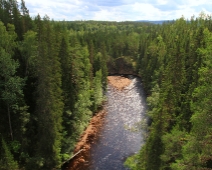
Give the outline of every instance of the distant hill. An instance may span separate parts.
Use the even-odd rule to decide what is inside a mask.
[[[139,20],[134,22],[144,22],[156,24],[163,24],[165,22],[173,22],[175,20],[160,20],[156,21],[144,20]]]

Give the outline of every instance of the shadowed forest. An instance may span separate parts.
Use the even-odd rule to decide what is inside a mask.
[[[0,170],[7,170],[48,170],[60,168],[62,162],[70,158],[79,137],[87,126],[90,119],[101,107],[102,103],[105,99],[104,95],[107,85],[107,75],[111,73],[108,66],[119,67],[115,61],[121,58],[127,63],[131,65],[134,72],[141,77],[147,97],[148,109],[148,114],[151,120],[148,130],[149,134],[139,153],[127,159],[126,164],[133,170],[212,170],[212,39],[212,18],[202,13],[197,18],[193,17],[188,21],[183,18],[170,22],[166,22],[161,25],[138,22],[71,21],[55,21],[46,16],[31,17],[24,1],[19,4],[16,0],[0,0]]]

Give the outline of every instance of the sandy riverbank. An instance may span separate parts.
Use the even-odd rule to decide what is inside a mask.
[[[126,87],[131,83],[131,80],[127,78],[120,76],[108,76],[107,79],[108,79],[108,83],[115,87],[116,89],[121,90],[122,90]]]

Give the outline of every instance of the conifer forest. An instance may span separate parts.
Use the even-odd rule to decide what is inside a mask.
[[[50,170],[59,168],[64,161],[71,156],[75,145],[80,136],[87,126],[91,118],[101,107],[105,99],[104,94],[107,88],[107,77],[110,73],[107,65],[114,65],[116,60],[121,58],[132,65],[137,75],[141,78],[147,98],[149,122],[148,127],[148,135],[138,154],[128,158],[126,164],[132,170],[212,170],[212,17],[203,13],[188,20],[182,17],[178,19],[160,24],[155,24],[144,22],[75,21],[55,21],[47,16],[41,16],[31,17],[23,0],[19,3],[15,0],[0,0],[0,170]]]

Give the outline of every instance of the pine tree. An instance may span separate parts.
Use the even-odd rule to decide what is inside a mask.
[[[12,124],[11,114],[14,113],[16,107],[13,106],[18,105],[18,101],[21,96],[23,96],[23,91],[22,91],[24,80],[16,75],[16,71],[19,65],[19,63],[13,59],[12,58],[13,51],[12,51],[15,46],[15,42],[14,42],[16,35],[14,32],[14,26],[10,25],[9,23],[8,28],[9,31],[7,32],[5,27],[4,27],[2,22],[0,22],[0,33],[1,31],[0,38],[1,40],[5,40],[0,42],[0,56],[1,54],[0,61],[0,71],[1,69],[0,77],[1,77],[0,81],[1,99],[3,103],[3,104],[7,111],[6,111],[8,118],[8,125],[10,133],[11,140],[15,139],[14,138]]]
[[[0,169],[3,170],[17,170],[18,168],[18,163],[15,161],[13,156],[7,144],[3,138],[2,139],[0,143],[1,144],[0,149],[1,153],[0,151],[0,157],[3,159],[0,159]]]
[[[211,122],[211,108],[212,110],[211,103],[212,99],[210,95],[212,91],[211,84],[212,77],[211,76],[212,63],[211,62],[211,49],[212,35],[206,27],[203,32],[203,42],[202,47],[198,48],[197,52],[199,57],[202,59],[202,64],[198,71],[199,78],[198,81],[198,85],[195,89],[193,93],[193,99],[191,103],[191,106],[194,113],[191,118],[192,128],[190,134],[187,138],[187,141],[183,148],[183,158],[179,159],[174,165],[173,163],[173,168],[178,169],[177,167],[180,165],[184,165],[182,169],[212,169],[212,165],[211,148],[212,145],[211,140],[212,129]]]
[[[93,82],[93,107],[92,111],[95,111],[93,112],[97,111],[98,107],[100,107],[103,101],[103,94],[102,79],[102,73],[101,69],[95,73],[95,76]]]
[[[32,21],[29,14],[29,10],[27,8],[25,4],[25,1],[23,0],[21,0],[21,5],[20,10],[21,16],[21,20],[22,24],[21,22],[23,33],[23,34],[27,32],[31,27],[32,29]]]
[[[50,169],[58,166],[61,160],[60,156],[62,135],[61,133],[62,129],[62,118],[63,106],[61,84],[61,67],[58,56],[57,45],[55,41],[55,33],[53,29],[47,16],[41,21],[38,16],[37,24],[39,29],[38,34],[39,41],[38,52],[39,52],[37,66],[36,65],[37,71],[38,80],[37,93],[37,105],[36,109],[38,122],[38,130],[37,153],[38,158],[39,156],[39,161],[38,161],[42,168],[46,169]]]

